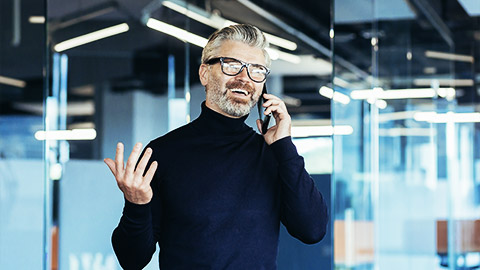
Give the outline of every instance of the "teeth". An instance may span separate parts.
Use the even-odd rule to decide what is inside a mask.
[[[246,90],[240,89],[233,89],[230,91],[237,93],[241,93],[245,95],[248,95],[248,92]]]

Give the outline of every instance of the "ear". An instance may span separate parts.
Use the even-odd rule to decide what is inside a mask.
[[[203,86],[206,86],[208,84],[209,74],[210,70],[208,65],[204,64],[201,64],[199,68],[199,75],[200,81]]]

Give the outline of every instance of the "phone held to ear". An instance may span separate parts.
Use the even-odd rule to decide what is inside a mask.
[[[262,93],[257,103],[258,110],[260,119],[262,121],[262,125],[261,130],[262,134],[264,134],[267,132],[269,124],[271,118],[271,114],[268,115],[263,118],[264,114],[262,113],[264,112],[263,108],[263,104],[265,101],[263,95],[267,93],[266,84],[264,84]]]

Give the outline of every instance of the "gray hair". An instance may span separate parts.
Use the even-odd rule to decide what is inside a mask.
[[[264,35],[263,32],[256,27],[252,25],[246,24],[238,24],[236,25],[231,25],[223,28],[216,31],[210,36],[207,44],[202,51],[202,55],[201,62],[205,63],[209,60],[218,55],[215,55],[217,51],[223,43],[225,41],[237,41],[242,42],[252,47],[260,48],[263,52],[265,59],[266,66],[269,67],[271,63],[271,61],[268,53],[265,48],[268,48],[269,44]]]

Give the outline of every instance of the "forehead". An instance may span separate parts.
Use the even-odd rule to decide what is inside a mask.
[[[219,56],[236,58],[245,62],[265,65],[265,58],[262,49],[250,46],[242,42],[236,41],[230,41],[230,40],[222,43],[218,50],[218,54]]]

